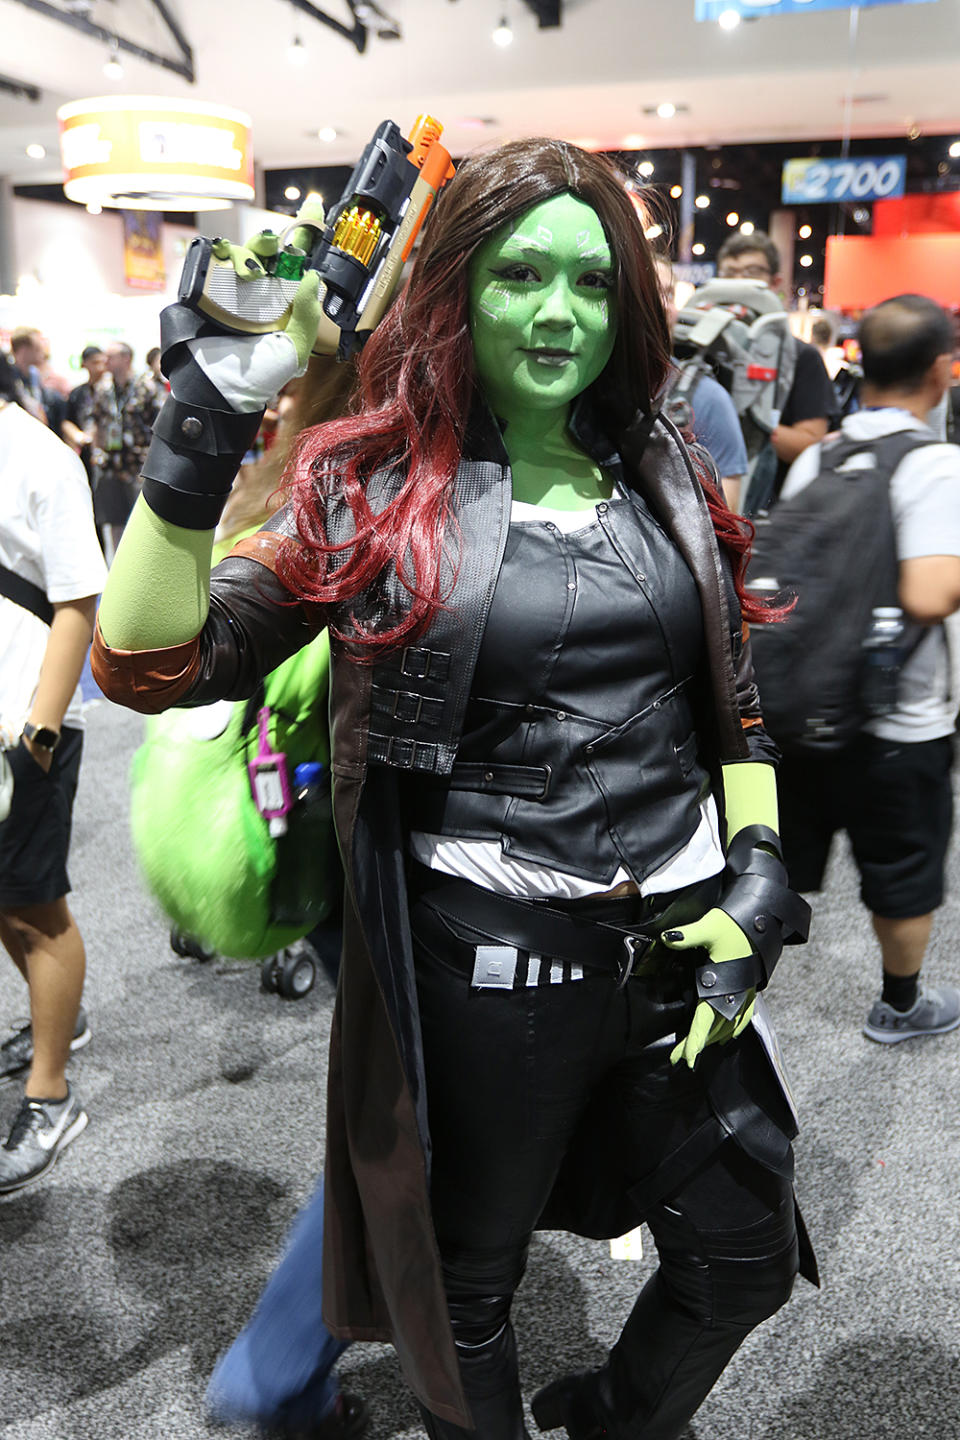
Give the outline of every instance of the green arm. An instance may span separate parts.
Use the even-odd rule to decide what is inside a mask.
[[[158,649],[181,644],[195,637],[203,627],[209,609],[209,582],[214,531],[199,531],[181,528],[157,516],[141,497],[137,500],[108,575],[99,612],[100,631],[106,644],[115,649],[135,651]]]

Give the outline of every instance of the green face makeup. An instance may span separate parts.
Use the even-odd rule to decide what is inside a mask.
[[[600,375],[611,355],[616,335],[615,269],[610,247],[598,216],[588,205],[566,192],[536,206],[492,235],[472,257],[469,279],[470,314],[477,376],[497,416],[511,423],[521,423],[525,414],[545,415],[561,411]]]

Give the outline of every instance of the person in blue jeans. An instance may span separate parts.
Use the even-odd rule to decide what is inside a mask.
[[[349,1440],[362,1434],[368,1422],[368,1409],[361,1399],[342,1390],[334,1365],[348,1345],[330,1335],[322,1320],[323,1181],[321,1177],[311,1198],[297,1216],[290,1233],[285,1254],[268,1281],[247,1325],[216,1365],[207,1389],[206,1402],[212,1417],[225,1423],[255,1422],[300,1440]]]

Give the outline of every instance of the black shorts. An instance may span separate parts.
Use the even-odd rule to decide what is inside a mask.
[[[891,920],[926,915],[942,904],[945,860],[951,829],[953,736],[914,743],[900,743],[862,734],[844,751],[831,757],[784,756],[778,775],[781,837],[791,885],[799,891],[820,890],[834,833],[846,829],[861,879],[861,900],[874,914]]]
[[[54,752],[50,773],[45,773],[21,741],[15,749],[6,752],[15,780],[10,815],[0,825],[0,909],[48,903],[65,896],[71,890],[66,865],[70,840],[72,811],[81,761],[83,734],[79,729],[64,727],[60,743]]]

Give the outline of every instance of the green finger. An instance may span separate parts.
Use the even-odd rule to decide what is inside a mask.
[[[270,229],[258,233],[247,242],[247,249],[255,255],[268,258],[278,254],[280,243],[278,235]]]
[[[318,271],[308,271],[298,287],[292,308],[291,315],[286,327],[286,333],[294,343],[300,365],[306,365],[316,339],[320,315],[320,303],[318,294],[319,276]]]

